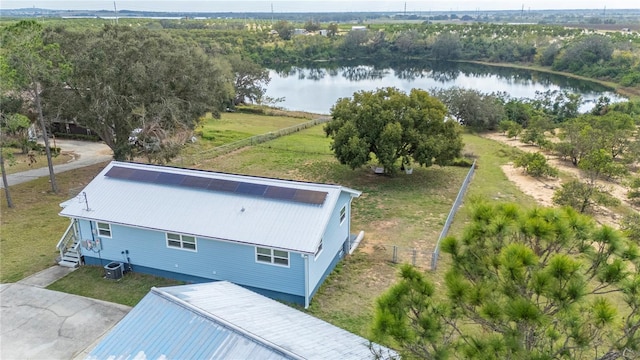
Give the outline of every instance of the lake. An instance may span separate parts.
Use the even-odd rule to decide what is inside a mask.
[[[466,63],[436,62],[424,62],[420,64],[410,63],[390,65],[329,65],[325,67],[292,67],[269,71],[271,80],[267,88],[266,96],[285,99],[276,105],[286,109],[328,114],[331,108],[339,98],[352,96],[354,92],[392,86],[408,92],[413,88],[428,89],[458,87],[478,90],[485,93],[498,92],[505,92],[510,96],[516,98],[535,98],[537,92],[544,92],[548,90],[564,90],[582,95],[584,101],[580,110],[585,112],[591,109],[599,96],[607,96],[614,102],[625,100],[610,89],[599,84],[558,75],[535,71]]]

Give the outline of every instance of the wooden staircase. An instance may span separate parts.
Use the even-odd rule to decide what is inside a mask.
[[[78,241],[76,240],[71,248],[64,252],[61,259],[58,263],[61,266],[73,268],[80,266],[80,253],[77,247]]]
[[[57,248],[60,252],[60,261],[57,263],[61,266],[72,268],[77,268],[80,264],[80,252],[79,250],[80,242],[75,235],[74,226],[73,220],[62,237],[57,246]]]

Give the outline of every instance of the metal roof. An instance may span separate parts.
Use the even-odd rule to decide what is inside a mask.
[[[346,192],[356,198],[361,192],[337,185],[318,184],[178,168],[113,161],[82,190],[80,197],[62,203],[63,208],[59,215],[64,216],[185,234],[275,248],[304,253],[314,253],[341,192]],[[175,174],[300,190],[327,192],[326,198],[321,205],[240,194],[166,184],[152,183],[104,176],[114,166],[131,169],[160,171],[166,174]]]
[[[283,304],[228,282],[215,282],[153,289],[89,354],[88,359],[164,358],[197,359],[364,359],[372,358],[368,340]],[[396,355],[392,350],[375,345],[377,349]]]

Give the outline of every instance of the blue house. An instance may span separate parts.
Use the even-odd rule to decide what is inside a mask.
[[[124,263],[124,269],[196,283],[225,280],[270,297],[308,306],[311,299],[338,261],[351,251],[356,241],[350,233],[351,200],[362,193],[342,186],[301,182],[115,161],[109,164],[74,198],[63,203],[60,215],[71,219],[71,224],[58,244],[61,255],[60,265],[75,266],[79,263],[104,266],[111,262]]]
[[[389,358],[400,358],[396,352],[388,348],[372,343],[361,337],[276,301],[225,281],[195,284],[152,289],[93,349],[89,349],[86,359],[230,359],[300,360],[305,359],[324,360],[374,359],[373,351]]]

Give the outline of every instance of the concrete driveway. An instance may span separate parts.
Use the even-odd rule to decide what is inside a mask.
[[[73,155],[73,159],[67,163],[54,166],[54,172],[58,173],[87,166],[108,161],[113,159],[113,154],[110,148],[103,143],[73,140],[64,140],[56,139],[55,146],[60,147],[61,151]],[[45,166],[27,171],[7,175],[9,186],[22,183],[41,177],[49,176],[48,168],[45,161]],[[1,180],[0,182],[0,188],[4,188]],[[53,141],[51,141],[49,146],[54,146]]]
[[[73,270],[55,266],[16,283],[0,285],[0,359],[65,359],[84,358],[88,353],[107,332],[130,311],[131,307],[45,289],[44,287]]]

